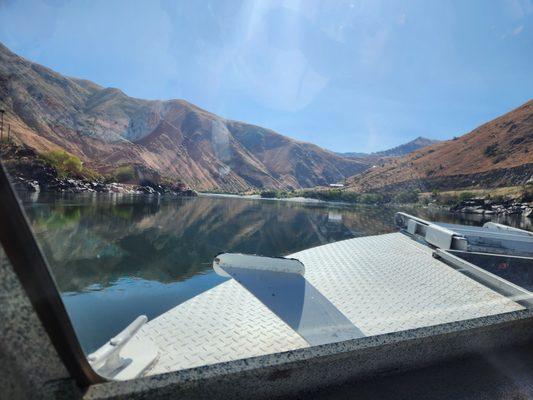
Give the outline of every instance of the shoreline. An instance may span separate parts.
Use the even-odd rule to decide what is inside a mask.
[[[262,197],[258,194],[249,194],[251,195],[243,194],[229,194],[206,192],[198,192],[198,197],[214,197],[231,198],[235,198],[253,200],[276,201],[283,201],[297,203],[304,203],[319,204],[334,203],[321,200],[309,198],[301,197],[274,198],[266,198]],[[341,203],[337,202],[337,204],[343,204],[350,205],[350,203]]]
[[[264,197],[259,194],[229,194],[205,192],[199,192],[198,196],[211,197],[234,198],[253,200],[275,201],[304,204],[311,204],[329,206],[342,206],[359,207],[363,206],[376,207],[402,207],[419,208],[436,209],[454,214],[477,215],[514,215],[521,216],[525,218],[533,218],[533,201],[519,201],[515,199],[493,200],[489,198],[469,198],[449,204],[438,203],[437,201],[423,203],[419,201],[399,203],[395,202],[366,202],[362,203],[358,202],[346,202],[330,200],[322,200],[314,198],[301,196],[289,197]]]
[[[307,197],[300,196],[276,198],[262,197],[258,194],[229,194],[205,192],[198,192],[198,197],[211,197],[234,198],[275,202],[283,202],[303,204],[310,204],[330,206],[351,206],[349,207],[358,206],[358,207],[365,206],[373,207],[382,206],[399,206],[398,204],[366,203],[355,203],[327,200],[323,200]],[[402,204],[401,206],[411,207],[413,206],[417,206],[417,204]]]
[[[146,199],[146,201],[174,201],[178,199],[188,199],[192,200],[197,197],[242,200],[265,200],[271,203],[278,202],[286,207],[291,207],[291,203],[297,206],[323,209],[332,212],[341,212],[346,211],[363,212],[367,210],[371,212],[385,212],[391,209],[396,209],[397,211],[416,212],[415,210],[420,210],[419,212],[435,213],[442,215],[456,216],[462,218],[472,219],[479,222],[493,220],[500,221],[500,218],[511,218],[515,221],[519,221],[529,227],[533,222],[533,216],[527,216],[522,212],[493,212],[471,211],[453,210],[451,206],[433,204],[409,203],[388,203],[374,204],[338,202],[304,198],[286,198],[278,199],[262,198],[256,194],[226,194],[206,192],[201,192],[194,196],[185,196],[168,193],[152,195],[137,191],[123,192],[97,192],[93,191],[75,192],[62,191],[64,192],[18,190],[20,201],[32,203],[42,200],[41,196],[45,196],[44,201],[46,201],[46,196],[68,196],[64,198],[73,200],[87,198],[96,199],[100,198],[104,200],[110,197],[114,201],[132,199]]]

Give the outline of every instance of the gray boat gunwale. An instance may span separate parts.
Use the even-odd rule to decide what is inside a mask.
[[[90,386],[85,394],[84,399],[102,399],[111,396],[118,398],[142,398],[146,391],[164,394],[169,392],[199,395],[198,385],[210,382],[217,387],[223,382],[231,386],[238,382],[242,384],[260,381],[267,379],[262,388],[250,384],[249,391],[241,393],[246,397],[264,389],[267,395],[275,390],[268,385],[274,377],[280,376],[272,381],[281,386],[281,394],[336,383],[324,375],[308,374],[304,382],[293,381],[291,377],[294,371],[309,369],[313,371],[313,366],[319,365],[321,371],[327,370],[327,364],[350,364],[349,359],[357,360],[357,364],[352,366],[345,379],[360,379],[377,373],[384,374],[414,369],[457,357],[501,347],[525,343],[532,339],[533,317],[533,309],[525,309],[507,313],[460,321],[338,342],[226,362],[176,371],[124,381],[111,381]],[[207,390],[208,398],[222,398],[226,397]]]

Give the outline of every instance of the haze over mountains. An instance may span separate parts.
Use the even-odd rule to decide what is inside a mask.
[[[384,157],[393,157],[402,156],[410,153],[421,148],[429,146],[436,143],[440,142],[439,140],[435,140],[426,138],[420,136],[406,143],[387,150],[377,152],[369,153],[352,152],[338,153],[337,154],[347,157],[353,158]]]
[[[365,170],[370,166],[368,162],[343,157],[314,145],[290,139],[271,130],[240,122],[227,120],[195,106],[183,100],[151,101],[132,98],[115,88],[104,88],[90,81],[65,77],[49,69],[19,57],[0,44],[0,93],[1,105],[6,111],[6,121],[11,124],[16,139],[41,153],[60,147],[77,156],[88,165],[102,171],[122,165],[141,165],[171,179],[179,179],[197,189],[218,189],[239,191],[263,187],[283,189],[309,187],[336,182]]]

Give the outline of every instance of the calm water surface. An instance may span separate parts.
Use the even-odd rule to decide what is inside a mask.
[[[414,208],[333,206],[235,198],[207,197],[190,198],[101,195],[34,195],[24,197],[25,208],[34,230],[48,260],[84,350],[91,353],[142,313],[150,319],[226,280],[212,272],[211,264],[214,256],[223,251],[248,253],[275,256],[286,255],[314,246],[349,238],[395,231],[393,216],[396,211],[405,211],[435,221],[480,225],[491,218],[475,215],[461,217],[447,213]],[[492,218],[496,221],[532,230],[531,220],[523,218]]]

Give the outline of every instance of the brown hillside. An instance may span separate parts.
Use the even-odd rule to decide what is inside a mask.
[[[500,186],[508,183],[517,184],[526,182],[533,173],[533,99],[521,106],[475,129],[471,132],[456,139],[438,143],[416,151],[398,159],[393,159],[384,164],[373,168],[349,179],[349,188],[359,191],[368,191],[391,188],[401,188],[403,184],[423,188],[444,186],[448,189],[453,187],[486,186]]]
[[[86,80],[65,77],[49,69],[19,57],[0,44],[0,105],[6,112],[6,123],[11,124],[15,140],[40,152],[61,148],[81,158],[86,164],[102,171],[109,171],[123,164],[143,165],[170,179],[180,179],[198,189],[246,190],[253,188],[302,188],[336,182],[369,168],[368,162],[346,158],[310,144],[299,142],[266,129],[239,122],[226,120],[182,100],[152,101],[133,98],[114,88],[105,88]]]

